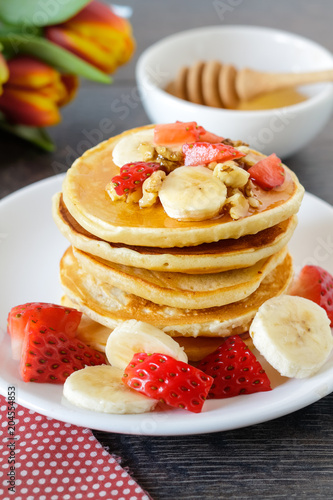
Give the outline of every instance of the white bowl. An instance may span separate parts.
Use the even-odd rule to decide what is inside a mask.
[[[189,66],[199,60],[218,60],[235,65],[238,69],[246,67],[261,71],[274,72],[302,72],[333,68],[333,55],[326,49],[314,42],[303,37],[282,31],[266,28],[246,26],[214,26],[190,30],[170,36],[158,42],[143,52],[138,61],[136,73],[137,82],[144,108],[152,123],[167,123],[177,121],[195,121],[210,131],[235,140],[240,139],[266,154],[274,153],[284,158],[296,152],[309,143],[329,120],[333,107],[333,83],[325,83],[305,86],[301,89],[309,98],[304,102],[291,106],[269,110],[251,111],[228,110],[194,104],[171,95],[163,90],[167,84],[174,79],[180,67]]]

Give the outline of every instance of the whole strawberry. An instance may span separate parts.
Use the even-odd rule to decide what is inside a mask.
[[[239,395],[271,390],[270,382],[267,375],[259,362],[240,337],[236,335],[226,339],[216,351],[210,354],[201,361],[197,367],[205,373],[213,377],[214,381],[212,385],[207,399],[219,399],[233,397]]]
[[[318,266],[310,265],[306,265],[302,269],[289,294],[300,296],[311,300],[321,306],[326,312],[331,322],[331,328],[333,325],[333,276],[324,269]]]
[[[54,329],[44,326],[38,323],[27,325],[27,326],[22,348],[20,367],[20,373],[24,382],[32,382],[62,384],[71,373],[87,366],[106,364],[105,355],[89,347],[79,340],[68,336],[60,332],[55,332]]]
[[[140,188],[145,180],[150,177],[152,173],[160,168],[160,164],[151,162],[142,162],[138,162],[128,163],[121,167],[120,174],[113,177],[112,180],[116,193],[120,196],[124,194],[128,194]]]
[[[162,402],[174,407],[188,410],[195,413],[201,412],[205,400],[213,380],[209,375],[207,375],[200,370],[184,362],[178,360],[168,355],[156,353],[152,354],[142,353],[138,353],[133,356],[131,361],[125,370],[122,380],[127,386],[138,391],[145,395],[154,399],[158,399]]]

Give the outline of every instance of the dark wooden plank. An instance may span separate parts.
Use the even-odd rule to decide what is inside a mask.
[[[315,499],[332,498],[333,478],[332,462],[333,456],[332,446],[333,438],[333,394],[317,403],[285,417],[251,427],[221,433],[179,437],[150,437],[110,434],[94,431],[95,435],[110,451],[122,457],[122,464],[130,469],[143,487],[157,500],[182,499],[197,499],[258,498],[262,499],[289,498]]]

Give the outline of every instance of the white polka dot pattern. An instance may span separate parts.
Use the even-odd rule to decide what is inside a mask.
[[[8,432],[7,403],[4,397],[0,396],[0,499],[31,500],[83,500],[87,499],[116,500],[151,500],[151,498],[131,477],[119,464],[119,460],[108,453],[96,439],[90,430],[54,420],[22,407],[18,405],[16,409],[15,432],[13,436]],[[14,491],[9,489],[11,485],[9,479],[15,479]]]

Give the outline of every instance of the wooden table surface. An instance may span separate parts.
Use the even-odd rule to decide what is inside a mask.
[[[262,499],[289,498],[306,499],[333,498],[333,393],[320,401],[290,415],[265,423],[237,430],[212,434],[177,437],[147,437],[94,432],[98,439],[114,453],[122,457],[122,465],[128,468],[137,480],[151,495],[154,500],[237,498],[258,498]],[[135,83],[135,63],[141,51],[162,37],[187,29],[208,25],[230,24],[257,25],[282,29],[309,37],[333,51],[332,25],[333,2],[326,0],[284,0],[279,2],[272,0],[222,0],[216,1],[190,0],[131,0],[125,3],[133,7],[132,21],[137,42],[137,52],[132,62],[116,73],[113,86],[104,86],[84,81],[76,100],[63,111],[63,123],[50,131],[57,145],[57,151],[51,154],[42,152],[26,143],[4,133],[0,133],[0,198],[31,183],[67,170],[73,160],[85,150],[111,135],[149,122],[139,100]],[[307,190],[333,205],[333,119],[307,147],[286,161],[296,173]],[[112,120],[112,126],[109,134],[101,132],[100,123],[102,118]]]

